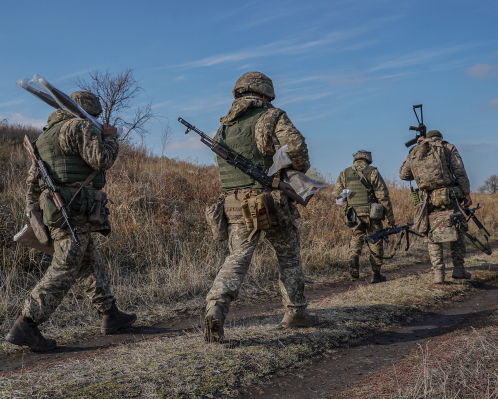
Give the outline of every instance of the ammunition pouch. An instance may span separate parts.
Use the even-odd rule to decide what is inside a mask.
[[[269,230],[274,224],[277,225],[277,221],[274,213],[273,199],[271,195],[267,190],[260,193],[257,191],[252,191],[247,193],[241,203],[242,214],[247,231],[252,231],[247,240],[250,241],[255,233],[259,230]],[[271,213],[273,213],[273,221],[271,215]]]
[[[69,214],[82,214],[86,216],[89,223],[95,225],[101,225],[108,221],[108,217],[110,212],[106,205],[111,201],[107,199],[107,193],[87,187],[83,187],[78,193],[78,188],[74,187],[60,187],[59,190],[65,204],[69,205],[68,210]],[[46,195],[42,195],[40,204],[43,210],[43,222],[46,226],[51,227],[59,228],[64,224],[65,220],[60,210],[56,206],[47,189]]]
[[[448,210],[446,211],[434,212],[429,215],[429,219],[430,229],[427,235],[428,241],[433,243],[444,242],[452,242],[457,240],[460,221],[462,216],[460,213],[456,213],[452,210]]]
[[[375,220],[384,220],[385,217],[384,212],[384,207],[382,204],[378,203],[372,203],[370,207],[370,219]]]
[[[52,243],[51,237],[46,226],[43,221],[43,214],[40,208],[40,204],[38,203],[27,205],[26,210],[27,216],[29,220],[30,225],[37,240],[44,246],[50,247]]]
[[[95,225],[100,225],[105,223],[108,219],[110,212],[106,205],[111,201],[107,199],[107,194],[100,190],[92,190],[86,189],[92,192],[93,196],[93,202],[89,210],[88,217],[88,222]]]
[[[213,234],[214,239],[218,241],[223,241],[228,239],[228,221],[224,211],[225,205],[226,194],[222,194],[213,205],[207,207],[205,213],[206,219],[210,227]]]
[[[434,207],[439,208],[448,206],[451,202],[450,197],[450,189],[446,187],[436,189],[431,192],[430,197],[431,203]]]

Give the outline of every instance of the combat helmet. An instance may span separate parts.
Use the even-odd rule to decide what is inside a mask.
[[[244,74],[237,80],[234,88],[232,92],[235,98],[241,97],[241,94],[245,92],[255,92],[267,96],[271,101],[275,98],[275,94],[273,84],[271,79],[262,73],[254,71],[252,72],[248,72]]]
[[[88,113],[94,116],[97,116],[102,113],[103,110],[99,99],[96,95],[90,92],[86,91],[74,91],[70,96],[79,106]]]
[[[371,152],[364,150],[360,150],[354,154],[353,155],[354,161],[361,159],[362,159],[368,162],[368,164],[371,164],[372,162],[372,157]]]

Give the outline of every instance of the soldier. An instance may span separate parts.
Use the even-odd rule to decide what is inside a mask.
[[[390,225],[394,227],[395,221],[388,189],[382,177],[376,168],[370,165],[372,161],[371,151],[359,150],[353,157],[353,166],[341,171],[333,190],[333,196],[341,199],[341,192],[346,189],[351,190],[351,194],[347,197],[345,206],[346,224],[353,229],[349,249],[349,270],[352,278],[359,278],[359,257],[361,253],[364,241],[363,236],[383,228],[382,220],[387,217]],[[369,258],[372,270],[372,276],[371,283],[385,282],[387,278],[380,273],[383,262],[383,241],[379,240],[376,244],[369,244],[370,256]],[[370,189],[366,188],[360,181],[364,177]],[[372,207],[376,208],[377,215],[373,212]]]
[[[106,124],[102,133],[88,121],[75,117],[67,111],[58,109],[49,116],[47,125],[35,145],[51,176],[68,200],[73,199],[70,209],[71,215],[71,222],[80,240],[80,247],[75,243],[69,230],[61,226],[57,221],[56,209],[43,182],[39,177],[35,163],[30,168],[27,181],[28,187],[26,196],[28,212],[33,211],[33,207],[39,203],[43,211],[44,223],[48,225],[55,252],[50,266],[43,277],[35,287],[26,301],[21,314],[6,337],[7,341],[16,345],[27,346],[36,351],[46,351],[56,348],[55,339],[44,339],[37,326],[47,320],[57,308],[70,288],[75,282],[85,292],[95,307],[103,316],[101,331],[106,335],[135,323],[136,314],[127,314],[119,311],[105,277],[103,263],[91,235],[92,231],[106,235],[110,233],[110,225],[107,216],[109,212],[105,205],[105,194],[101,190],[105,184],[105,171],[113,165],[117,157],[118,151],[117,129]],[[93,93],[78,90],[70,96],[86,111],[97,118],[103,110],[99,100]],[[92,219],[91,212],[98,200],[101,200],[100,214]],[[82,184],[86,184],[77,196],[73,197]]]
[[[419,138],[416,146],[411,149],[399,172],[400,179],[411,181],[415,180],[418,186],[420,199],[425,207],[425,212],[429,215],[445,210],[459,211],[458,203],[465,201],[464,206],[469,208],[472,204],[470,193],[470,183],[462,160],[455,146],[443,140],[442,134],[437,130],[432,130],[427,133],[426,138]],[[454,268],[452,277],[458,279],[470,279],[471,274],[464,269],[464,259],[466,251],[463,234],[457,229],[457,240],[450,242],[451,254]],[[428,239],[429,253],[435,274],[434,283],[444,283],[445,267],[443,260],[443,242],[432,242]],[[422,205],[418,216],[417,223],[423,218],[424,207]],[[427,233],[428,225],[426,231],[419,230],[420,233]]]
[[[300,235],[295,220],[300,216],[296,206],[288,197],[279,190],[264,187],[239,170],[228,165],[222,158],[218,157],[218,163],[224,200],[224,213],[228,222],[229,249],[230,253],[221,268],[207,296],[207,302],[205,322],[205,338],[207,342],[220,342],[223,338],[223,324],[232,301],[236,299],[261,233],[260,229],[253,230],[245,225],[241,207],[241,201],[262,198],[269,204],[268,211],[274,221],[266,227],[265,236],[275,249],[279,265],[279,283],[282,294],[285,314],[281,323],[282,327],[306,327],[318,324],[318,316],[308,314],[306,310],[308,303],[304,293],[305,282],[300,253]],[[307,147],[303,136],[292,123],[284,111],[274,107],[271,103],[275,96],[272,80],[260,72],[249,72],[242,75],[236,82],[233,93],[235,99],[227,115],[220,120],[222,124],[216,135],[215,140],[238,152],[247,159],[267,167],[271,166],[276,146],[287,145],[293,168],[306,173],[310,166]]]

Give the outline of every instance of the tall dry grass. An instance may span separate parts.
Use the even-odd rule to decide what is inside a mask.
[[[145,149],[123,144],[116,164],[108,173],[106,191],[115,204],[111,206],[112,234],[105,238],[98,235],[97,242],[105,264],[108,277],[121,307],[142,312],[152,318],[167,315],[172,304],[193,301],[198,309],[227,252],[227,244],[213,241],[204,217],[205,206],[214,202],[220,191],[220,183],[216,167],[199,165],[190,162],[152,156]],[[27,133],[34,135],[37,130],[27,126],[0,125],[0,241],[1,249],[0,280],[0,334],[4,333],[20,310],[23,302],[48,265],[47,257],[14,243],[11,236],[25,224],[23,213],[26,176],[30,161],[21,144],[22,136]],[[346,260],[350,231],[344,225],[341,207],[335,207],[330,188],[315,196],[306,208],[299,208],[302,216],[298,223],[301,231],[303,264],[307,277],[329,280],[347,274]],[[278,272],[276,257],[270,245],[263,239],[255,254],[245,285],[247,291],[275,291]],[[82,326],[95,324],[96,314],[75,286],[50,322],[54,328],[62,326]],[[389,182],[391,194],[398,223],[406,223],[411,220],[412,206],[408,190],[395,182]],[[498,222],[493,216],[498,208],[494,197],[480,194],[477,198],[485,208],[479,212],[481,217],[491,231],[498,232]],[[368,270],[366,258],[361,263]],[[424,244],[415,242],[421,249]]]

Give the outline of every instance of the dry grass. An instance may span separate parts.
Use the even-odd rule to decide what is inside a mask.
[[[203,306],[203,298],[227,252],[226,242],[220,243],[214,242],[204,220],[204,208],[218,196],[220,185],[216,168],[173,159],[153,157],[146,150],[123,145],[117,162],[108,174],[107,192],[115,204],[111,209],[112,214],[113,234],[106,238],[98,236],[97,240],[113,291],[121,308],[139,313],[139,323],[149,324],[161,319],[172,317],[180,311],[200,312]],[[12,234],[23,226],[25,179],[29,164],[28,157],[20,143],[23,133],[34,135],[35,131],[31,126],[0,127],[0,231],[0,336],[5,334],[22,307],[23,302],[48,265],[47,257],[12,242]],[[327,189],[312,200],[306,209],[300,208],[302,217],[299,221],[302,239],[302,257],[307,280],[317,284],[348,278],[346,263],[350,230],[344,226],[341,209],[334,205],[330,197],[331,189]],[[56,316],[43,325],[44,330],[62,343],[76,340],[82,334],[94,334],[99,324],[98,316],[78,287],[74,287],[58,309]],[[278,295],[278,274],[276,258],[273,251],[263,239],[255,254],[240,300],[249,302],[262,295]],[[391,182],[390,187],[397,218],[401,224],[410,221],[412,209],[408,191]],[[498,205],[492,196],[479,195],[479,200],[485,207],[480,214],[490,231],[498,232],[498,220],[492,217],[498,209]],[[412,240],[413,249],[405,256],[387,264],[391,268],[402,267],[406,263],[427,255],[423,242]],[[368,261],[366,256],[361,259],[362,273],[368,273]],[[0,351],[15,351],[15,347],[0,343]]]
[[[473,285],[468,282],[435,287],[430,272],[418,275],[401,278],[382,284],[363,287],[357,290],[333,296],[312,304],[311,308],[322,320],[319,327],[300,330],[289,330],[278,328],[277,323],[282,315],[276,311],[269,311],[250,318],[233,321],[225,331],[230,343],[223,345],[206,345],[203,341],[201,332],[180,333],[175,336],[149,340],[106,350],[90,357],[69,360],[51,365],[41,365],[33,369],[2,376],[0,383],[0,397],[19,398],[25,397],[40,398],[126,398],[130,397],[151,398],[192,398],[228,396],[237,396],[244,387],[260,382],[280,369],[305,367],[312,360],[338,346],[349,345],[377,331],[391,328],[396,324],[405,322],[449,300],[455,300],[474,290]],[[481,281],[497,277],[498,257],[494,256],[484,268],[493,270],[478,270],[473,272],[473,281]],[[477,259],[470,262],[477,266],[483,263]]]
[[[404,399],[439,398],[450,399],[490,399],[498,397],[498,308],[482,312],[468,320],[459,330],[434,338],[400,361],[385,369],[380,371],[356,388],[339,393],[335,397],[354,399],[381,398]]]

